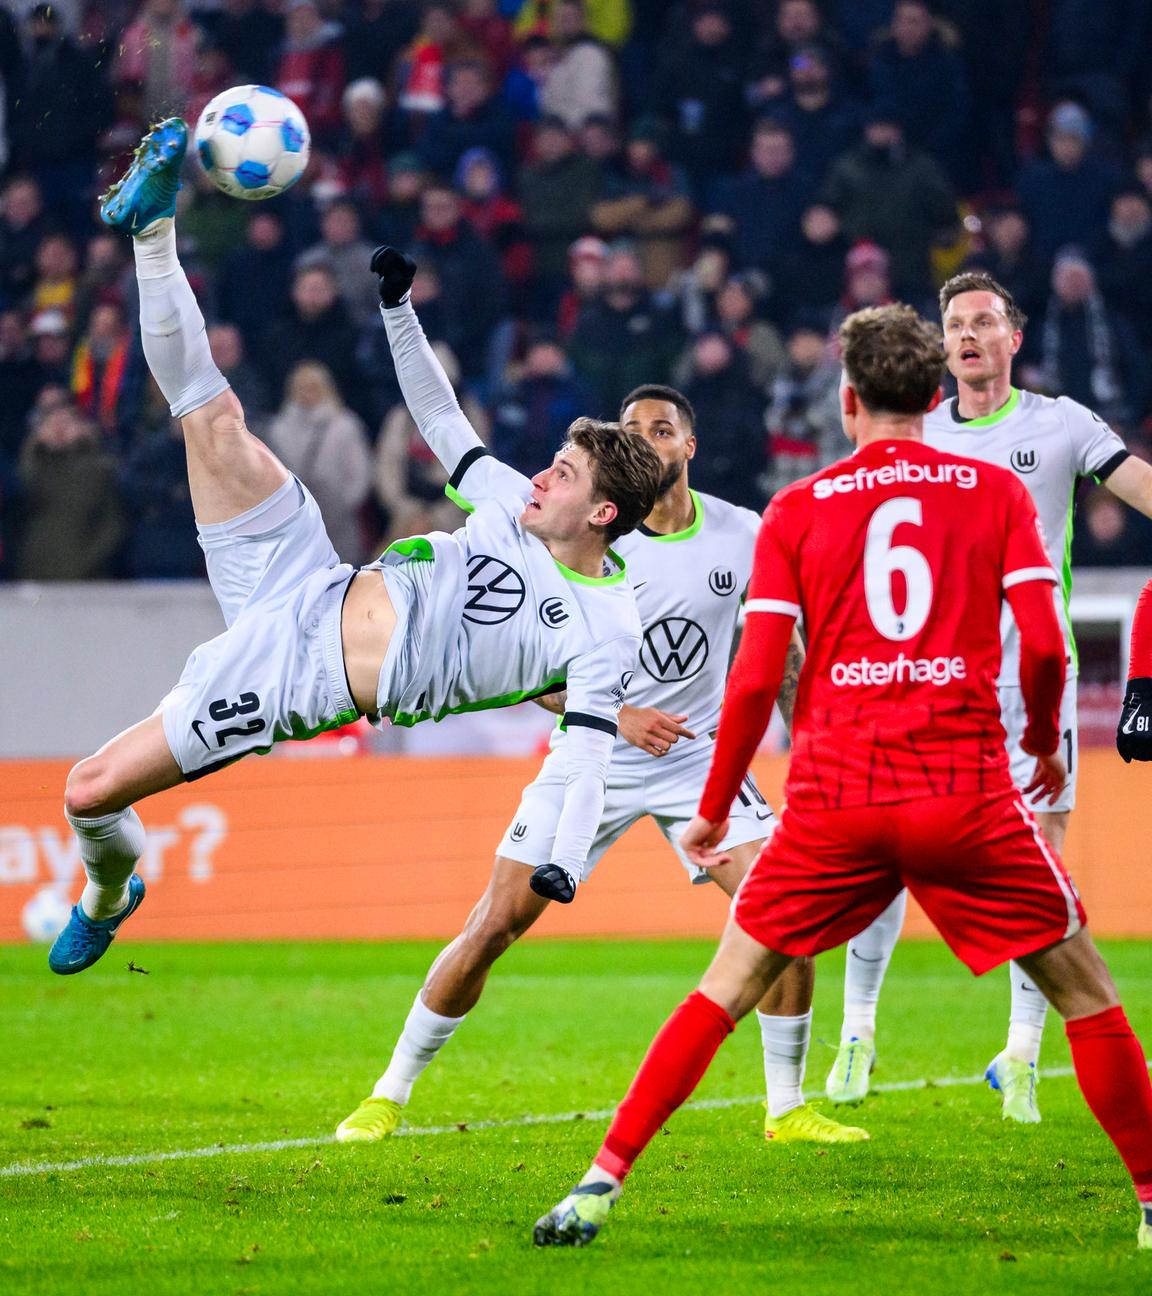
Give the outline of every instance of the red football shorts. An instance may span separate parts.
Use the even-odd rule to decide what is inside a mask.
[[[737,925],[765,947],[794,956],[812,955],[843,944],[868,926],[906,886],[960,960],[977,976],[1008,960],[1057,943],[1077,932],[1086,920],[1074,884],[1016,792],[999,794],[962,794],[873,807],[830,810],[786,810],[736,895],[732,911]]]

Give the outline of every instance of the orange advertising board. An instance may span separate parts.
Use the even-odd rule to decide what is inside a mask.
[[[150,837],[139,868],[149,886],[148,901],[131,923],[134,935],[150,939],[437,938],[455,935],[486,882],[496,846],[538,759],[357,756],[320,758],[274,756],[247,760],[217,775],[154,797],[140,808]],[[1152,834],[1152,770],[1122,764],[1112,751],[1085,751],[1067,855],[1097,933],[1121,936],[1152,937],[1152,891],[1144,881]],[[572,907],[553,906],[535,930],[541,935],[715,936],[723,924],[727,902],[717,887],[693,887],[651,822],[634,829],[607,855]],[[36,891],[57,880],[77,896],[81,871],[77,846],[62,815],[62,794],[68,761],[0,762],[0,941],[23,940],[20,911]],[[766,796],[778,803],[786,762],[777,758],[758,761],[756,772]],[[921,914],[910,910],[908,935],[931,933]]]

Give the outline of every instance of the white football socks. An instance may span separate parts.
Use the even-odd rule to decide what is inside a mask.
[[[762,1040],[769,1117],[777,1118],[804,1104],[803,1083],[805,1064],[809,1043],[812,1014],[811,1010],[800,1016],[773,1016],[757,1011]]]
[[[132,239],[140,299],[140,323],[144,354],[150,370],[176,418],[188,414],[229,388],[212,357],[202,314],[177,257],[174,220],[166,216]]]
[[[114,917],[122,911],[128,902],[128,881],[145,846],[145,830],[136,812],[131,807],[105,816],[90,818],[75,816],[65,810],[65,816],[79,839],[80,853],[88,880],[82,893],[80,903],[83,911],[89,918],[100,920]]]
[[[1012,961],[1009,966],[1011,990],[1011,1004],[1008,1037],[1003,1056],[1033,1064],[1038,1063],[1044,1025],[1048,1007],[1047,1001],[1018,964]]]
[[[401,1105],[407,1104],[414,1083],[464,1020],[464,1016],[453,1018],[440,1015],[427,1008],[418,993],[409,1014],[387,1069],[374,1086],[371,1096],[387,1098]]]
[[[902,891],[871,925],[849,942],[847,947],[844,992],[844,1014],[841,1033],[841,1044],[850,1042],[853,1038],[871,1040],[875,1038],[878,998],[889,963],[903,926],[907,901],[907,891]]]

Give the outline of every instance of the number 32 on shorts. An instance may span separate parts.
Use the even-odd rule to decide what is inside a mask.
[[[236,700],[218,699],[208,704],[209,718],[214,722],[222,722],[258,711],[261,704],[258,694],[246,690],[240,694]],[[217,750],[222,749],[229,737],[247,737],[261,732],[267,727],[263,718],[255,717],[240,725],[228,725],[207,731],[215,740]],[[207,727],[201,719],[192,721],[192,728],[197,737],[209,751],[214,749],[204,731]]]

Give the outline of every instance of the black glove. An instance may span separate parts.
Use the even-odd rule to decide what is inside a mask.
[[[530,887],[533,892],[547,899],[566,904],[573,902],[575,891],[575,884],[567,872],[559,866],[550,863],[535,868],[530,879]]]
[[[411,257],[388,245],[377,247],[372,256],[370,267],[379,280],[378,289],[380,298],[384,308],[393,308],[401,304],[408,297],[417,269],[417,264]]]
[[[1142,677],[1128,680],[1116,736],[1117,750],[1126,763],[1136,761],[1152,761],[1152,678]]]

